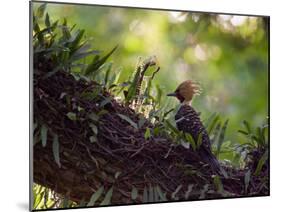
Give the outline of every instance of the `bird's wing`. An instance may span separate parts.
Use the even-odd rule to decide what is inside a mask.
[[[175,117],[177,128],[181,131],[191,134],[191,135],[196,142],[198,141],[198,138],[201,133],[202,135],[202,143],[198,150],[199,155],[200,155],[205,162],[211,165],[212,169],[217,173],[221,173],[221,168],[218,161],[214,155],[212,154],[210,140],[207,132],[201,121],[198,113],[189,105],[183,105],[178,111]]]

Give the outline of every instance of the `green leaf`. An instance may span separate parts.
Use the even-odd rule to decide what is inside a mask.
[[[97,142],[97,138],[94,134],[94,136],[90,136],[89,138],[91,143],[93,143]]]
[[[70,29],[71,32],[76,26],[76,24],[74,24]]]
[[[78,51],[74,52],[72,56],[71,55],[71,60],[74,61],[79,60],[85,58],[94,54],[99,54],[99,51],[93,50],[92,51],[82,52],[83,53],[78,53]],[[85,67],[88,65],[84,64],[83,63],[83,68],[85,65]]]
[[[212,113],[208,118],[205,122],[205,120],[203,121],[204,123],[205,128],[207,129],[209,125],[214,118],[217,114],[218,113]]]
[[[100,60],[101,66],[104,62],[105,64],[105,62],[113,53],[118,47],[118,45],[116,46],[106,55],[102,58]]]
[[[39,185],[34,184],[36,185],[33,188],[33,194],[34,198],[33,203],[33,209],[39,209],[39,205],[42,201],[44,198],[44,194],[45,188],[43,186]]]
[[[37,10],[36,15],[36,17],[41,18],[43,17],[47,4],[48,3],[43,3],[45,4],[40,5]]]
[[[41,137],[41,139],[43,147],[45,147],[47,143],[47,133],[48,129],[46,125],[43,124],[41,127],[41,133],[40,131]]]
[[[115,180],[116,179],[120,176],[121,172],[122,171],[117,171],[115,174],[114,178],[115,176]]]
[[[91,197],[89,202],[88,202],[87,206],[94,206],[96,201],[99,199],[104,190],[104,188],[102,185]]]
[[[159,202],[160,199],[158,194],[157,189],[156,187],[153,188],[154,192],[154,202]]]
[[[217,146],[216,155],[219,155],[221,148],[223,141],[224,143],[225,134],[227,127],[229,119],[227,119],[224,123],[224,124],[220,132],[220,133]]]
[[[37,38],[40,44],[43,45],[44,43],[44,39],[43,34],[40,28],[38,23],[36,23],[35,22],[34,27],[33,29],[36,34],[35,33],[34,38]]]
[[[86,203],[84,199],[82,199],[78,205],[80,207],[86,207]]]
[[[126,121],[132,126],[136,129],[138,129],[138,127],[136,123],[134,122],[128,117],[122,114],[117,114],[119,117]]]
[[[69,204],[70,202],[68,198],[64,198],[63,200],[62,207],[65,208],[69,207]]]
[[[211,142],[212,142],[212,145],[214,142],[215,144],[218,139],[220,130],[221,130],[221,122],[218,122],[218,123],[215,128],[213,134],[213,138]]]
[[[262,156],[259,161],[256,169],[254,173],[255,176],[259,175],[261,170],[262,170],[263,165],[264,165],[268,158],[268,150],[266,150],[264,154]]]
[[[247,136],[250,134],[247,132],[242,130],[238,130],[239,133]]]
[[[166,194],[164,193],[163,192],[159,186],[157,184],[156,189],[156,190],[160,198],[160,201],[167,201]]]
[[[249,123],[245,120],[244,119],[243,123],[249,135],[250,133],[251,135],[251,128]]]
[[[90,126],[95,135],[99,134],[98,133],[98,129],[96,125],[92,124],[90,124]]]
[[[174,112],[174,108],[171,109],[164,113],[163,117],[163,121],[173,110]]]
[[[153,130],[153,134],[156,136],[158,136],[160,131],[160,128],[159,127],[155,127]]]
[[[138,195],[138,191],[136,187],[135,189],[134,185],[131,192],[131,199],[134,200],[136,199]]]
[[[196,149],[196,144],[193,138],[190,133],[184,133],[185,139],[185,140],[191,144],[193,150],[195,151]]]
[[[151,95],[150,96],[152,87],[152,81],[150,77],[148,80],[145,80],[149,82],[145,84],[147,84],[146,88],[144,92],[144,96],[148,98],[144,99],[147,100],[150,98],[153,99]],[[148,103],[149,105],[149,102]]]
[[[80,112],[84,110],[84,108],[83,108],[79,106],[78,105],[77,110]]]
[[[176,134],[179,134],[179,130],[171,124],[169,120],[165,120],[165,125]]]
[[[91,113],[90,115],[89,113],[89,118],[92,120],[97,122],[99,119],[99,115],[95,114],[96,113]]]
[[[84,76],[87,76],[91,74],[96,71],[97,71],[98,68],[96,64],[97,64],[100,58],[100,57],[99,55],[95,55],[95,57],[93,58],[91,63],[89,64],[85,70],[84,74],[86,75]]]
[[[100,103],[100,107],[104,107],[106,104],[111,103],[111,98],[109,97],[107,98],[106,98]]]
[[[37,34],[40,32],[40,28],[38,23],[36,22],[34,22],[33,29],[33,30],[35,33],[35,35],[33,36],[35,39],[36,35]]]
[[[199,149],[202,143],[202,134],[201,132],[198,136],[197,145],[197,149]]]
[[[205,199],[206,193],[209,189],[209,185],[207,184],[206,183],[200,193],[199,199]]]
[[[148,201],[148,192],[146,187],[145,186],[143,193],[143,203],[147,203]]]
[[[122,68],[118,68],[120,69],[117,69],[116,73],[117,71],[117,74],[111,77],[111,81],[109,82],[113,85],[110,85],[109,89],[111,89],[111,88],[114,84],[118,84],[119,80],[119,79],[121,75]]]
[[[251,176],[251,170],[248,170],[245,174],[244,178],[245,188],[245,192],[247,195],[248,187],[250,182]]]
[[[109,63],[105,72],[104,85],[107,86],[108,86],[109,76],[112,70],[112,63]]]
[[[96,98],[97,97],[97,93],[95,92],[82,92],[80,95],[80,97],[86,100],[92,100]]]
[[[51,26],[49,15],[50,14],[46,13],[45,22],[46,27],[48,28],[52,27]]]
[[[98,116],[100,117],[108,113],[108,111],[104,109],[103,109],[99,111],[97,115]]]
[[[76,114],[72,112],[69,112],[66,114],[69,119],[73,121],[76,121],[77,119]]]
[[[81,40],[85,32],[85,30],[79,30],[75,33],[77,34],[73,36],[74,38],[72,42],[70,43],[70,47],[72,51],[73,54],[73,51],[77,50],[79,48],[77,48],[79,43]]]
[[[224,189],[221,181],[219,176],[215,175],[217,176],[214,176],[214,183],[217,191],[222,194],[224,191]]]
[[[101,206],[108,205],[110,204],[113,191],[113,185],[106,194],[104,199],[100,204]]]
[[[67,49],[66,51],[61,51],[60,60],[62,64],[68,63],[67,62],[69,58],[70,54],[70,53]]]
[[[58,136],[59,135],[55,134],[53,140],[52,148],[55,161],[60,168],[61,166],[59,152],[59,147]]]
[[[91,74],[99,69],[101,65],[103,65],[110,56],[117,48],[119,46],[114,47],[107,55],[105,55],[102,59],[101,57],[101,60],[99,56],[94,57],[94,58],[91,64],[90,63],[85,71],[85,74],[86,76]]]
[[[157,94],[156,98],[156,102],[160,105],[161,103],[163,92],[160,86],[158,85],[156,85]],[[164,118],[169,114],[170,113],[165,113]]]
[[[214,129],[216,125],[220,118],[219,115],[215,115],[213,119],[211,120],[210,124],[208,124],[207,130],[209,135],[213,133],[212,132]]]
[[[190,149],[190,142],[187,142],[186,139],[182,139],[184,140],[180,140],[180,143],[184,148],[189,149]]]
[[[144,117],[141,117],[138,122],[138,128],[143,128],[141,127],[145,124],[146,120]]]
[[[261,146],[265,146],[265,139],[263,135],[262,128],[261,127],[257,127],[256,129],[257,133],[256,131],[257,137],[257,143]]]
[[[263,127],[262,125],[262,135],[264,142],[265,146],[266,145],[266,141],[267,143],[266,138],[267,138],[266,133],[267,128],[268,130],[268,125],[264,125]]]
[[[125,98],[125,100],[127,103],[131,101],[134,97],[136,93],[137,87],[137,85],[139,78],[141,70],[139,69],[137,69],[136,74],[135,72],[134,78],[128,90],[128,92]]]
[[[70,39],[71,39],[71,34],[67,25],[67,21],[65,17],[64,19],[63,26],[61,28],[63,36],[63,39],[66,41]]]
[[[148,199],[149,197],[149,202],[154,202],[154,190],[152,186],[150,184],[149,191],[149,196]]]
[[[145,135],[144,133],[145,140],[148,140],[151,136],[150,132],[150,128],[146,128]]]
[[[91,44],[89,42],[88,43],[86,39],[85,41],[81,41],[76,48],[76,51],[72,53],[74,54],[72,55],[80,54],[93,51],[93,55],[95,53],[99,54],[100,52],[101,51],[93,50],[92,51]],[[70,43],[74,41],[76,36],[79,31],[77,31],[75,36],[73,36],[73,38],[69,41],[67,42],[71,42]]]

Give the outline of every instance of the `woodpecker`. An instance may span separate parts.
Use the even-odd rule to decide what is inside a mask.
[[[193,137],[194,141],[198,141],[199,134],[202,134],[202,143],[197,150],[199,155],[203,162],[208,163],[215,174],[221,174],[221,170],[222,170],[218,161],[212,153],[211,148],[210,139],[207,132],[200,119],[199,115],[196,111],[191,105],[192,100],[195,95],[199,95],[201,90],[199,85],[191,80],[188,80],[183,82],[177,87],[176,91],[166,95],[169,96],[174,96],[180,101],[181,105],[178,111],[175,116],[175,119],[178,130],[188,133]]]

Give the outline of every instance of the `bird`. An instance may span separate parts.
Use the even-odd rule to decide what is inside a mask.
[[[209,136],[203,124],[200,119],[200,115],[191,105],[194,96],[199,95],[201,92],[200,84],[191,80],[186,80],[179,85],[175,91],[175,92],[167,94],[167,96],[171,96],[175,97],[179,100],[181,104],[175,116],[175,119],[178,130],[187,133],[191,135],[194,141],[198,141],[199,135],[201,134],[202,142],[196,151],[198,151],[199,156],[205,163],[209,164],[214,174],[222,175],[221,174],[225,175],[222,170],[220,166],[219,162],[211,150],[211,145]]]

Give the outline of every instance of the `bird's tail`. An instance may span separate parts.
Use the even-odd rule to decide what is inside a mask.
[[[211,152],[204,149],[200,151],[199,151],[201,156],[203,160],[211,166],[211,168],[215,174],[217,174],[224,177],[224,178],[228,178],[228,176],[226,172],[221,166],[218,160],[217,159]]]

